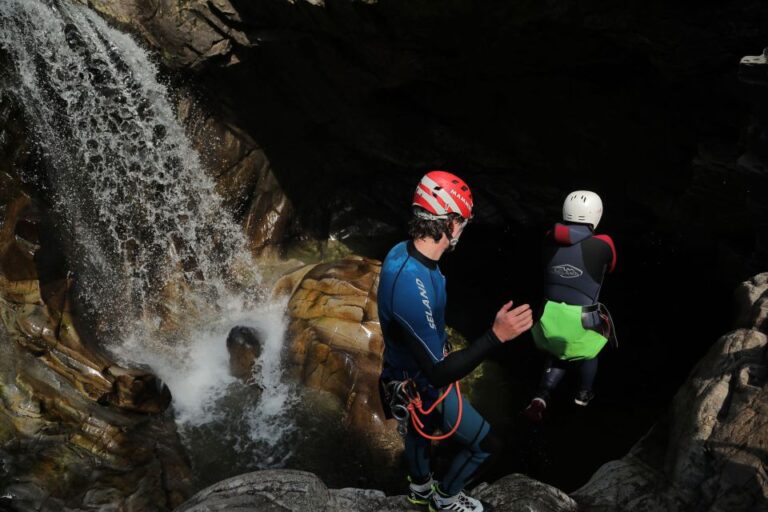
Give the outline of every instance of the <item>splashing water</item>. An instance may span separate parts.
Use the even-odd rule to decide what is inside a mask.
[[[121,341],[111,347],[119,359],[149,364],[170,386],[182,431],[221,420],[232,413],[225,408],[234,406],[248,427],[247,435],[236,435],[235,443],[244,451],[251,445],[274,446],[293,429],[284,415],[294,402],[292,390],[281,382],[280,354],[283,343],[283,305],[257,305],[255,290],[260,277],[249,256],[241,230],[227,214],[180,123],[148,55],[128,36],[112,28],[86,7],[53,0],[0,0],[0,58],[7,56],[12,64],[12,86],[3,91],[21,99],[45,172],[34,178],[46,187],[62,224],[60,228],[80,291],[80,300],[97,321],[102,334]],[[252,325],[266,336],[257,376],[264,391],[256,404],[227,404],[226,396],[238,386],[228,374],[228,356],[224,340],[233,325]]]

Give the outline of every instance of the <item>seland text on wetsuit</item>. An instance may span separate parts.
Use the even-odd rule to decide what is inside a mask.
[[[385,346],[381,378],[383,382],[413,379],[427,408],[439,396],[440,389],[470,373],[492,349],[501,344],[490,329],[467,348],[446,355],[445,309],[446,305],[445,279],[435,262],[417,251],[412,241],[398,243],[389,253],[382,264],[378,292],[378,310]],[[452,438],[463,445],[464,449],[457,455],[440,484],[442,490],[448,494],[455,494],[462,490],[466,482],[494,449],[498,441],[490,433],[490,426],[468,402],[462,398],[463,415],[458,429]],[[416,432],[410,424],[405,439],[405,451],[411,478],[418,481],[428,478],[431,471],[429,457],[431,443]],[[431,432],[441,427],[444,432],[453,428],[458,413],[458,396],[452,391],[424,423]]]

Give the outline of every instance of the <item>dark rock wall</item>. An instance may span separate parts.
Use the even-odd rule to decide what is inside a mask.
[[[516,224],[547,222],[563,193],[574,186],[591,186],[614,194],[613,213],[622,204],[681,225],[714,223],[722,232],[722,215],[710,215],[703,206],[709,194],[723,192],[723,184],[708,171],[711,165],[731,164],[739,137],[743,106],[734,76],[740,56],[763,46],[768,9],[759,1],[677,3],[632,1],[619,4],[593,1],[523,2],[380,2],[326,1],[322,7],[303,2],[233,0],[170,2],[91,0],[90,5],[142,35],[170,67],[192,71],[216,114],[252,135],[265,149],[279,183],[296,206],[301,230],[326,235],[334,212],[350,202],[362,214],[393,222],[403,219],[403,206],[418,174],[429,167],[446,167],[465,174],[479,195],[479,221]],[[732,184],[727,190],[737,203],[745,191]]]

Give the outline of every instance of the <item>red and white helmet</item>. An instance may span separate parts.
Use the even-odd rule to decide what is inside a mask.
[[[448,214],[453,213],[459,214],[463,219],[470,219],[472,215],[473,201],[470,189],[462,179],[449,172],[434,169],[423,176],[415,191],[413,198],[413,205],[421,208],[416,210],[416,215],[427,219],[443,219],[448,218]]]

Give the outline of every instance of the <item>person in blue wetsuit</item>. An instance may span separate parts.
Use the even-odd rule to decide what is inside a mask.
[[[405,433],[405,455],[408,463],[409,499],[413,504],[429,506],[430,511],[479,512],[484,511],[484,504],[463,492],[464,486],[490,454],[500,450],[500,442],[487,421],[453,388],[440,400],[448,386],[470,373],[496,347],[530,329],[533,323],[531,310],[528,304],[512,308],[512,302],[503,305],[497,313],[492,327],[465,349],[449,353],[445,328],[446,291],[445,279],[438,266],[439,257],[455,247],[463,230],[472,216],[473,200],[468,186],[458,176],[442,171],[432,171],[424,176],[417,187],[413,201],[413,217],[409,225],[410,240],[396,244],[383,261],[378,290],[378,311],[385,344],[381,377],[382,403],[393,404],[393,384],[407,382],[419,395],[426,410],[435,405],[433,412],[419,417],[423,424],[422,433],[410,422]],[[464,446],[440,481],[433,480],[430,458],[431,440],[427,437],[438,430],[452,433],[451,438]]]
[[[569,367],[575,367],[579,373],[578,389],[574,401],[576,405],[585,406],[594,398],[593,387],[598,365],[597,356],[611,335],[612,326],[606,308],[598,302],[605,274],[614,271],[616,263],[616,252],[612,238],[594,233],[603,213],[602,199],[595,192],[580,190],[568,194],[563,204],[563,223],[557,223],[547,236],[544,255],[546,274],[544,286],[545,305],[541,316],[531,331],[537,347],[546,352],[545,366],[536,395],[523,413],[533,421],[541,421],[551,393],[561,381]]]

